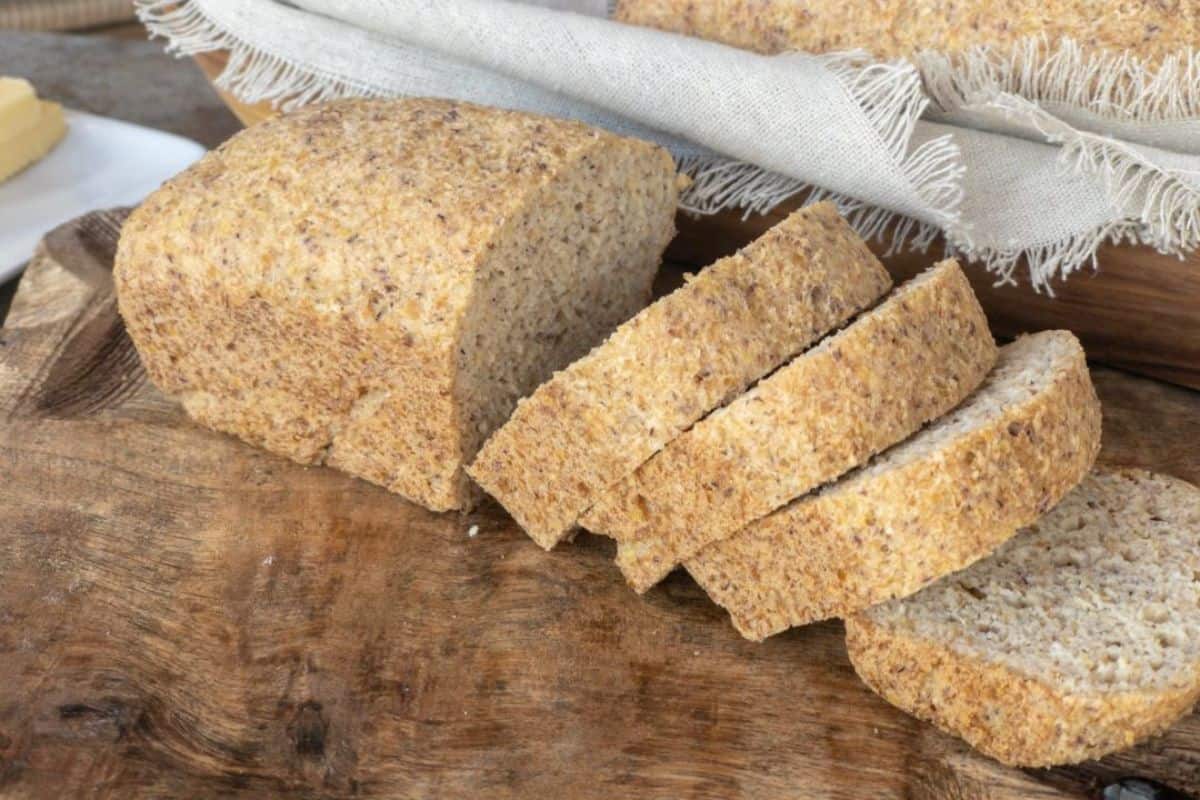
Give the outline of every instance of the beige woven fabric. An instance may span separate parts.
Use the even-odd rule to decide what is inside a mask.
[[[135,20],[135,11],[131,0],[0,0],[0,29],[38,31],[71,30]]]

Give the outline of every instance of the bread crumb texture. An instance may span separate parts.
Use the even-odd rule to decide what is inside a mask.
[[[983,313],[959,264],[948,259],[905,284],[879,305],[781,368],[680,436],[607,493],[582,520],[583,527],[619,540],[617,563],[632,586],[641,593],[709,544],[728,538],[747,524],[854,467],[953,408],[980,384],[995,362],[996,348]]]
[[[469,472],[542,547],[550,548],[564,537],[604,490],[625,476],[713,408],[742,393],[747,386],[881,296],[891,285],[885,270],[830,204],[821,203],[796,212],[738,253],[717,262],[619,328],[607,341],[548,381],[518,407],[511,419],[487,442]]]
[[[1195,47],[1200,38],[1200,7],[1193,3],[1163,2],[1110,3],[1091,0],[881,0],[869,3],[849,3],[839,0],[716,0],[708,3],[691,0],[618,0],[614,16],[617,20],[721,42],[762,53],[776,53],[793,50],[821,53],[864,48],[880,58],[904,57],[926,49],[952,54],[980,44],[1006,49],[1029,37],[1044,37],[1053,42],[1068,36],[1091,50],[1128,51],[1153,65]]]
[[[746,638],[761,639],[794,626],[852,613],[886,600],[911,594],[939,577],[966,566],[989,553],[1051,507],[1082,479],[1095,460],[1100,444],[1101,411],[1079,342],[1067,331],[1051,331],[1024,337],[1001,349],[997,365],[978,390],[952,412],[840,480],[753,523],[725,541],[707,547],[685,565],[714,601],[728,610],[736,627]]]
[[[1200,490],[1178,479],[1135,470],[1094,472],[1046,516],[973,567],[946,577],[912,597],[878,606],[847,621],[847,644],[852,661],[862,678],[889,702],[958,736],[988,755],[1015,766],[1048,766],[1097,758],[1162,731],[1190,709],[1200,695]]]
[[[675,166],[666,150],[571,122],[439,100],[341,100],[276,118],[242,132],[152,194],[125,224],[114,268],[120,309],[151,379],[200,422],[301,462],[339,467],[436,510],[469,507],[477,496],[463,470],[486,436],[508,416],[517,400],[646,305],[663,248],[672,236],[678,192]]]

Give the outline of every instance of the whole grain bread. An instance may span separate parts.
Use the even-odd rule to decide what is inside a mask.
[[[548,549],[562,539],[600,495],[713,408],[742,393],[747,386],[880,297],[891,286],[886,271],[830,204],[819,204],[796,212],[738,253],[714,263],[677,290],[642,311],[589,354],[556,375],[519,404],[511,419],[488,440],[468,472],[505,507],[539,545]]]
[[[1109,50],[1127,52],[1155,65],[1172,55],[1189,52],[1200,39],[1200,7],[1194,4],[1136,2],[1117,4],[1085,0],[878,0],[870,3],[850,3],[839,0],[728,0],[717,2],[696,2],[692,0],[617,0],[615,14],[616,20],[703,38],[763,53],[797,50],[818,53],[864,49],[883,59],[905,57],[926,49],[953,54],[979,44],[1005,48],[1032,37],[1042,37],[1054,43],[1063,37],[1072,37],[1094,51]]]
[[[1093,472],[1053,510],[990,557],[903,600],[889,602],[847,620],[847,649],[859,675],[889,702],[960,737],[983,752],[1007,764],[1040,767],[1098,758],[1163,730],[1191,708],[1200,694],[1200,490],[1180,480],[1140,470]]]
[[[1001,349],[998,364],[981,387],[956,410],[837,482],[750,525],[731,538],[708,547],[686,563],[687,569],[714,601],[728,610],[736,627],[747,638],[759,640],[793,626],[855,612],[882,601],[911,594],[941,576],[982,558],[1050,508],[1083,478],[1093,463],[1100,445],[1101,413],[1079,342],[1067,331],[1051,331],[1024,337]]]
[[[310,108],[251,127],[151,194],[124,226],[114,269],[120,309],[151,379],[200,422],[301,462],[336,466],[439,511],[469,506],[477,495],[462,469],[486,436],[510,414],[517,400],[646,305],[663,249],[672,236],[678,189],[673,160],[664,149],[571,122],[441,100],[348,100]]]
[[[836,477],[950,410],[978,386],[995,362],[996,348],[983,313],[959,264],[948,259],[896,290],[886,301],[758,383],[754,388],[696,424],[607,492],[580,521],[584,528],[618,539],[617,563],[633,589],[644,593],[680,563],[791,500]]]

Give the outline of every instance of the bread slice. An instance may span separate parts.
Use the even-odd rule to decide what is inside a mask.
[[[889,602],[847,620],[847,647],[858,674],[889,702],[960,737],[979,750],[1009,765],[1039,767],[1097,758],[1164,730],[1200,699],[1200,489],[1177,479],[1138,470],[1093,472],[1052,511],[986,559],[903,600]]]
[[[956,261],[943,261],[898,289],[883,303],[794,360],[672,442],[602,497],[580,522],[585,528],[618,539],[617,563],[631,585],[643,593],[683,561],[797,497],[847,471],[951,409],[979,385],[996,360],[996,349],[983,312]]]
[[[562,539],[604,490],[630,473],[654,453],[713,408],[742,393],[747,386],[880,297],[891,285],[885,270],[830,204],[819,204],[796,212],[738,253],[713,264],[676,291],[645,309],[589,354],[556,375],[520,404],[512,417],[484,446],[469,473],[503,505],[538,544],[548,549]]]
[[[467,507],[479,495],[463,471],[486,436],[512,413],[516,401],[646,305],[662,252],[673,234],[678,190],[674,162],[664,149],[571,122],[439,100],[347,100],[276,118],[241,133],[150,196],[125,224],[114,269],[121,313],[152,380],[200,422],[304,463],[334,465],[439,511]]]
[[[737,629],[747,638],[759,640],[792,626],[852,613],[879,602],[911,594],[937,578],[985,556],[1048,509],[1081,480],[1093,463],[1100,445],[1101,413],[1080,344],[1070,332],[1052,331],[1024,337],[1001,349],[996,368],[981,387],[957,409],[847,477],[746,527],[735,536],[709,547],[687,562],[687,569],[715,601],[728,610]]]

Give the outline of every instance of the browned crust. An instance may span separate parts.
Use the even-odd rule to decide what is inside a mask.
[[[1027,38],[1044,36],[1051,41],[1070,36],[1089,48],[1132,52],[1152,64],[1193,47],[1200,38],[1200,16],[1194,4],[1138,2],[1121,4],[1101,3],[1090,0],[889,0],[867,3],[848,3],[843,0],[722,0],[718,2],[696,2],[692,0],[619,0],[615,13],[616,20],[700,37],[767,54],[797,49],[817,53],[864,48],[883,58],[905,57],[926,49],[955,53],[975,45],[1010,47]]]
[[[1185,685],[1154,690],[1087,695],[1064,694],[1046,682],[1025,676],[1007,667],[989,663],[940,644],[887,628],[859,615],[846,620],[846,641],[849,657],[862,680],[889,703],[962,739],[978,750],[1006,764],[1027,767],[1045,767],[1093,759],[1130,746],[1165,729],[1190,710],[1200,696],[1200,664]]]
[[[617,565],[636,592],[645,592],[683,561],[820,484],[833,479],[950,410],[979,385],[994,364],[997,351],[982,310],[958,264],[951,259],[936,266],[916,285],[871,311],[821,345],[801,355],[746,394],[685,432],[606,494],[580,522],[587,529],[619,540]]]
[[[744,529],[738,535],[709,547],[685,565],[714,601],[729,610],[735,626],[747,638],[759,640],[792,626],[853,613],[876,603],[911,594],[939,577],[982,558],[1050,508],[1087,474],[1099,450],[1102,413],[1078,342],[1070,364],[1059,372],[1046,391],[1009,411],[995,422],[965,435],[930,458],[922,458],[864,481],[858,492],[824,492],[792,504]]]
[[[741,393],[748,385],[882,295],[891,284],[886,272],[830,204],[819,204],[795,213],[737,254],[711,265],[680,289],[645,309],[589,354],[556,375],[519,404],[511,419],[488,440],[467,472],[504,506],[538,545],[549,549],[562,539],[603,491],[625,476],[707,412]]]

